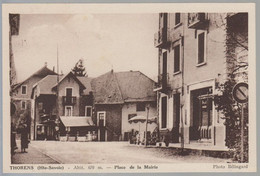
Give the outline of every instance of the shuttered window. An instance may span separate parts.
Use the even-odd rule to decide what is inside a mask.
[[[178,45],[174,47],[174,73],[181,71],[180,70],[180,45]]]
[[[200,64],[204,62],[205,62],[205,34],[204,32],[198,35],[198,64]]]
[[[175,25],[178,25],[180,22],[180,13],[175,13]]]
[[[167,126],[166,127],[167,123],[167,97],[162,97],[161,112],[161,128],[166,128]]]

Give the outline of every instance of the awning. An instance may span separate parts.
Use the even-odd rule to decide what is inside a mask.
[[[65,127],[80,127],[91,126],[95,126],[91,118],[92,117],[76,116],[60,116],[60,118]]]
[[[139,122],[145,122],[147,118],[147,117],[139,115],[138,115],[136,116],[135,116],[128,120],[130,122],[136,122],[134,123]],[[148,119],[148,123],[150,123],[155,122],[156,124],[157,118],[156,116],[152,117],[149,117]]]

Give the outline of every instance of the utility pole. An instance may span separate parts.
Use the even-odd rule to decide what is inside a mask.
[[[181,96],[180,98],[181,102],[180,110],[181,112],[181,124],[182,122],[181,127],[181,148],[183,153],[184,147],[184,123],[185,125],[184,120],[184,119],[186,115],[187,114],[183,114],[184,100],[183,101],[184,95],[184,85],[185,87],[184,80],[184,72],[185,74],[184,67],[184,50],[185,52],[184,45],[184,37],[185,33],[184,33],[185,31],[183,27],[183,36],[181,37],[182,53],[182,74],[181,72],[182,80]]]
[[[241,149],[240,153],[241,157],[241,162],[244,162],[244,104],[248,102],[248,84],[244,82],[239,82],[241,83],[237,83],[233,88],[232,93],[234,99],[239,103],[241,103],[241,123]]]
[[[241,103],[242,107],[241,114],[241,162],[244,162],[244,103]]]
[[[146,122],[145,137],[145,148],[147,145],[147,135],[148,121],[149,111],[149,107],[147,107],[147,111]]]
[[[57,91],[56,96],[57,94],[56,105],[56,117],[55,121],[57,121],[58,123],[59,119],[59,85],[58,87],[59,83],[59,56],[58,47],[58,43],[57,45]],[[59,123],[55,124],[58,126],[56,133],[58,133],[58,140],[60,135],[60,133],[59,135],[60,131],[59,126],[58,127]],[[56,139],[56,136],[55,137]]]

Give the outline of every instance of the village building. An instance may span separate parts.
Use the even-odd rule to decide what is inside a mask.
[[[129,140],[129,133],[134,130],[139,132],[139,124],[131,123],[128,120],[137,115],[147,116],[148,106],[149,108],[149,117],[153,117],[157,115],[156,104],[156,94],[153,90],[154,81],[149,78],[142,73],[138,71],[118,72],[114,72],[113,70],[92,80],[92,87],[94,99],[94,103],[95,115],[94,121],[98,127],[98,141],[108,141]],[[153,132],[157,125],[149,126],[149,131]]]
[[[230,48],[236,46],[228,41],[228,33],[236,33],[239,38],[239,30],[247,32],[247,14],[245,13],[230,14],[226,13],[159,13],[159,30],[155,35],[155,45],[158,49],[158,83],[155,90],[158,94],[159,127],[160,131],[161,141],[173,143],[179,143],[192,144],[211,147],[225,150],[226,128],[224,124],[225,120],[222,113],[216,110],[214,102],[214,97],[220,94],[217,85],[224,82],[228,77],[232,69],[230,69],[238,59],[240,51],[236,48],[231,49],[235,57],[231,63],[227,53]],[[238,27],[238,20],[245,21],[246,23]],[[247,55],[244,55],[244,61],[247,62]],[[243,54],[248,53],[244,49]],[[233,24],[235,27],[230,28]]]
[[[53,75],[49,75],[37,82],[33,87],[31,97],[32,95],[32,111],[33,123],[30,124],[34,130],[34,134],[33,139],[38,140],[52,140],[60,138],[66,138],[66,140],[71,140],[75,141],[78,136],[86,136],[89,132],[93,133],[95,131],[94,124],[92,120],[92,106],[93,100],[90,83],[91,78],[76,77],[71,71],[67,74],[62,76]]]
[[[25,116],[26,119],[27,117],[27,123],[30,124],[31,120],[31,98],[32,88],[34,84],[48,75],[55,75],[57,74],[53,71],[47,68],[47,64],[46,63],[43,67],[29,77],[23,81],[15,85],[11,88],[11,122],[15,125],[17,125],[17,123],[21,115]]]
[[[74,76],[72,72],[65,75],[49,75],[40,80],[33,85],[31,93],[32,103],[31,113],[32,119],[31,125],[32,133],[31,138],[35,140],[64,140],[75,141],[80,140],[87,141],[86,136],[91,135],[91,140],[106,141],[110,141],[129,140],[129,135],[134,131],[144,131],[145,123],[140,124],[134,123],[130,123],[129,119],[138,115],[145,117],[147,116],[157,118],[156,94],[153,90],[154,81],[138,71],[120,72],[115,73],[113,70],[96,78],[80,77]],[[157,123],[148,125],[148,131],[153,132],[157,127]]]

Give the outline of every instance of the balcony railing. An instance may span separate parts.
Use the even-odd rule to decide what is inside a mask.
[[[76,97],[74,96],[69,97],[71,96],[63,96],[62,98],[64,106],[65,105],[74,105],[76,102]]]
[[[188,13],[188,27],[191,28],[197,29],[201,29],[205,28],[208,23],[207,14],[205,13]]]
[[[161,27],[157,33],[155,33],[154,38],[154,46],[156,47],[163,48],[167,48],[168,45],[170,41],[170,30],[166,27],[162,27],[162,29]]]

